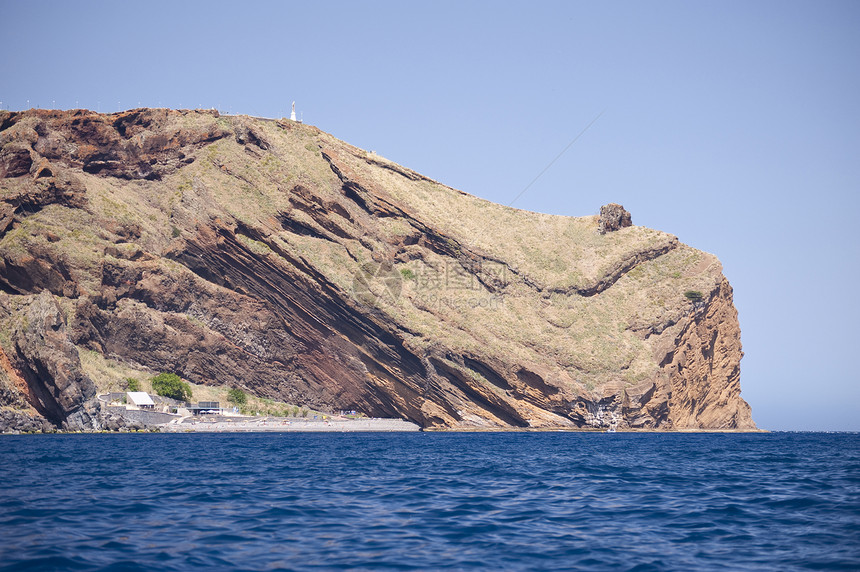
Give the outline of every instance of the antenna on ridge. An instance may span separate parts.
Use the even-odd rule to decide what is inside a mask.
[[[292,107],[290,119],[291,121],[295,122],[297,121],[296,117],[295,108],[295,101],[292,102]]]

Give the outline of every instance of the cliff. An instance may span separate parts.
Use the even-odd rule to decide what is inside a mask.
[[[715,257],[682,244],[672,235],[637,226],[620,206],[610,206],[602,215],[577,218],[531,213],[497,205],[450,188],[306,125],[208,112],[143,109],[106,115],[83,111],[0,112],[0,406],[14,414],[68,428],[89,428],[100,423],[92,407],[93,384],[107,371],[82,364],[79,356],[94,356],[111,366],[175,372],[195,383],[239,387],[257,395],[323,408],[359,410],[369,415],[399,417],[426,427],[604,427],[615,421],[621,427],[664,429],[754,429],[749,408],[739,395],[740,333],[731,290]]]

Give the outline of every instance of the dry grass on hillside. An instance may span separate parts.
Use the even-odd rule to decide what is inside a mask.
[[[104,229],[107,223],[139,226],[141,235],[134,245],[119,245],[120,250],[138,248],[157,254],[215,219],[232,217],[250,227],[265,230],[272,247],[249,237],[238,238],[256,255],[290,267],[273,247],[307,263],[348,296],[362,264],[389,247],[382,242],[413,232],[409,222],[397,216],[373,221],[373,228],[358,239],[340,239],[336,242],[289,233],[273,221],[280,212],[312,226],[318,223],[294,207],[289,198],[297,184],[309,189],[324,201],[342,200],[341,183],[319,151],[321,145],[334,149],[364,183],[449,240],[455,249],[463,249],[489,261],[484,280],[495,271],[500,279],[498,289],[490,291],[454,257],[443,257],[427,249],[422,258],[396,264],[395,269],[403,278],[399,297],[378,299],[378,309],[413,335],[405,334],[410,345],[424,348],[438,342],[460,353],[494,353],[519,364],[554,362],[559,368],[557,383],[579,392],[614,376],[629,384],[655,374],[651,344],[637,331],[649,325],[675,321],[691,308],[682,294],[687,290],[712,291],[722,272],[714,257],[684,246],[635,267],[602,293],[585,298],[569,291],[591,286],[615,266],[638,253],[672,244],[673,236],[640,226],[604,235],[598,234],[596,216],[575,218],[534,213],[495,204],[426,179],[411,179],[381,166],[386,160],[346,144],[310,126],[240,117],[219,117],[190,113],[175,119],[191,126],[217,122],[226,129],[242,122],[251,126],[268,142],[269,150],[248,147],[227,136],[198,150],[195,161],[158,181],[130,181],[81,173],[88,199],[87,210],[50,205],[28,218],[0,239],[0,250],[27,250],[44,242],[47,231],[63,237],[52,247],[83,271],[76,278],[85,290],[97,291],[105,247],[115,242]],[[120,390],[126,377],[138,377],[145,386],[152,374],[81,350],[82,362],[102,391]],[[225,402],[227,388],[196,387],[195,397]],[[169,272],[185,272],[177,264],[161,258],[160,264]],[[2,192],[14,192],[13,181]]]

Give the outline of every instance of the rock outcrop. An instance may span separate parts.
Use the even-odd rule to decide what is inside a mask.
[[[56,430],[55,426],[46,419],[37,414],[29,414],[12,409],[0,409],[0,433],[48,433]]]
[[[568,218],[519,211],[471,197],[305,125],[212,113],[145,109],[104,116],[87,111],[0,113],[0,291],[0,345],[6,355],[9,400],[63,428],[106,426],[113,422],[94,413],[94,384],[78,358],[78,347],[109,362],[177,373],[194,383],[236,386],[258,395],[325,409],[356,409],[369,415],[401,417],[425,427],[626,427],[652,429],[754,429],[739,383],[740,336],[730,288],[715,257],[681,244],[675,236],[632,225],[630,214],[619,205],[603,206],[600,217]],[[683,296],[686,290],[701,291],[703,301],[693,304]]]
[[[623,206],[616,203],[611,203],[601,207],[598,223],[598,233],[603,234],[632,226],[632,219],[630,213],[625,210]]]
[[[45,290],[40,294],[34,297],[27,308],[21,310],[21,319],[12,333],[12,341],[17,359],[17,370],[27,383],[30,404],[46,419],[65,430],[89,430],[98,428],[97,411],[93,402],[96,395],[96,386],[82,371],[77,349],[69,339],[61,309],[49,291]]]
[[[142,422],[128,419],[119,413],[107,412],[100,416],[100,425],[103,430],[116,432],[137,431],[141,431],[146,429],[146,427]]]

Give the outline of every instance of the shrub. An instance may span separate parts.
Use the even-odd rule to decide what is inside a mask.
[[[126,379],[127,391],[132,392],[137,392],[141,390],[140,386],[140,382],[136,378],[130,377]]]
[[[699,291],[689,290],[684,293],[684,296],[690,301],[695,303],[703,301],[703,294]]]
[[[188,401],[192,395],[191,387],[186,383],[182,381],[178,375],[171,373],[161,373],[152,379],[152,388],[158,395],[182,401]]]
[[[247,402],[247,396],[244,391],[234,388],[228,391],[227,401],[236,405],[245,405]]]
[[[401,268],[400,271],[401,274],[404,279],[411,280],[415,278],[415,274],[414,273],[411,269],[405,268]]]

